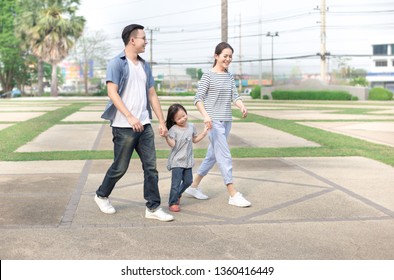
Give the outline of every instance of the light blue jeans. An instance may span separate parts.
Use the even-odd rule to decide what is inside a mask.
[[[222,175],[225,185],[233,183],[232,170],[232,159],[231,154],[227,140],[231,129],[232,123],[231,121],[212,121],[212,128],[209,133],[209,137],[210,143],[208,147],[207,153],[205,158],[201,164],[197,172],[198,175],[203,176],[207,175],[211,168],[217,163]]]

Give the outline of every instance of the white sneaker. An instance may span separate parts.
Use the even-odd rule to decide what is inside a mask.
[[[112,206],[110,201],[109,198],[100,197],[98,196],[96,194],[94,199],[96,203],[102,212],[108,214],[112,214],[116,213],[116,211],[114,207]]]
[[[147,208],[146,207],[145,218],[152,219],[156,219],[161,221],[165,221],[165,222],[174,220],[174,217],[171,215],[166,213],[161,209],[163,208],[158,208],[157,210],[153,211],[150,210]]]
[[[190,186],[190,187],[185,190],[185,193],[191,196],[192,196],[197,199],[204,200],[208,199],[209,197],[207,195],[203,194],[200,188],[198,187],[195,188]]]
[[[232,198],[230,195],[228,204],[233,205],[239,207],[246,207],[251,206],[251,202],[247,201],[243,196],[241,193],[237,192]]]

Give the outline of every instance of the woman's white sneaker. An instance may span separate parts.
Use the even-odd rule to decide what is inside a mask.
[[[247,207],[251,206],[251,202],[245,199],[241,193],[237,192],[232,198],[230,195],[228,204],[233,205],[239,207]]]
[[[171,215],[166,213],[160,208],[156,209],[158,210],[152,211],[147,208],[146,207],[145,217],[149,219],[156,219],[161,221],[165,221],[166,222],[174,220],[174,217]]]
[[[207,195],[203,194],[200,188],[198,187],[195,188],[190,186],[190,187],[185,190],[185,193],[197,199],[204,200],[208,199],[209,197]]]
[[[94,199],[96,203],[102,212],[108,214],[112,214],[116,213],[116,211],[114,207],[112,206],[110,201],[109,198],[101,197],[100,197],[96,195]]]

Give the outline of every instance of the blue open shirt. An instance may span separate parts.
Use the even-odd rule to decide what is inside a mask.
[[[107,67],[106,78],[106,83],[111,82],[118,85],[118,93],[122,98],[129,76],[129,69],[127,60],[126,55],[123,50],[121,53],[112,59],[110,61]],[[146,87],[147,109],[149,114],[149,118],[152,119],[152,114],[151,107],[149,101],[149,89],[154,86],[154,80],[149,64],[145,60],[138,56],[138,58],[142,64],[147,77],[146,82]],[[110,120],[111,124],[115,117],[117,109],[110,99],[101,117],[104,119]]]

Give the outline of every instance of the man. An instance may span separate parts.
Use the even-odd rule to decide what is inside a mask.
[[[143,26],[136,24],[132,24],[125,27],[122,33],[122,37],[125,47],[124,51],[110,61],[108,65],[106,79],[108,95],[110,99],[101,118],[110,120],[113,135],[114,149],[114,160],[107,172],[101,185],[96,192],[95,201],[103,213],[112,214],[116,212],[108,198],[117,182],[126,173],[134,150],[139,154],[144,174],[144,197],[146,201],[145,217],[162,221],[171,221],[175,218],[171,215],[166,213],[159,207],[161,202],[158,186],[158,172],[156,166],[156,160],[154,134],[151,124],[152,115],[151,107],[159,121],[159,134],[163,137],[168,133],[158,97],[154,88],[154,81],[149,64],[138,55],[144,52],[147,42]]]

